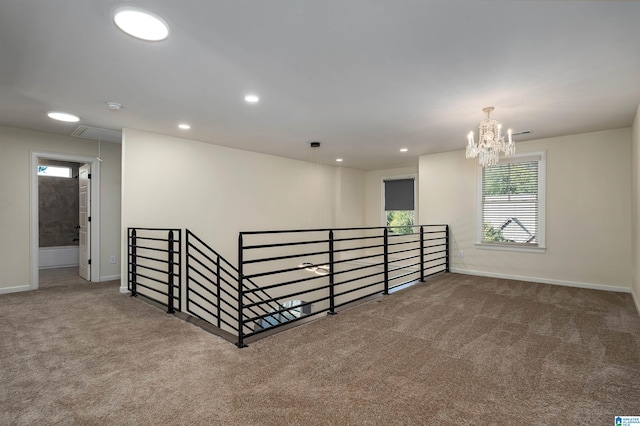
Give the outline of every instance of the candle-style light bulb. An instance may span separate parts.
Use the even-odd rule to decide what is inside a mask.
[[[474,135],[472,130],[468,135],[468,143],[470,146],[474,144]]]
[[[508,138],[509,144],[512,144],[513,143],[512,138],[512,129],[508,129]]]

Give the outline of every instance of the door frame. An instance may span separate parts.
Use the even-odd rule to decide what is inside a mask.
[[[91,220],[90,224],[91,240],[90,244],[91,250],[91,282],[100,282],[100,258],[100,162],[94,157],[44,152],[31,151],[31,158],[29,174],[30,178],[30,290],[38,290],[39,276],[39,214],[38,177],[37,173],[38,159],[46,159],[91,164],[91,202],[90,210]]]

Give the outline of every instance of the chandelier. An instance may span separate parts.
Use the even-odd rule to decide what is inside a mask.
[[[497,165],[499,160],[500,153],[504,153],[507,157],[515,154],[515,145],[512,140],[512,130],[508,129],[508,140],[506,143],[501,130],[501,125],[494,119],[490,118],[490,113],[494,110],[494,106],[484,107],[482,111],[487,114],[487,118],[481,121],[479,125],[479,135],[478,144],[475,143],[473,131],[468,133],[468,144],[466,148],[466,158],[472,158],[479,157],[479,162],[482,167],[488,167]]]

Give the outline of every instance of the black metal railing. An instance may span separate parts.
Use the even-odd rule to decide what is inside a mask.
[[[169,314],[181,310],[181,229],[149,228],[128,228],[128,287],[132,297],[142,296],[166,307]]]
[[[239,236],[238,253],[238,295],[238,346],[243,346],[245,339],[264,332],[267,328],[252,328],[246,326],[271,317],[273,311],[263,307],[268,303],[280,303],[284,300],[299,299],[298,309],[306,308],[306,315],[298,315],[268,328],[279,327],[287,323],[322,313],[335,314],[337,308],[380,294],[387,294],[392,290],[420,281],[431,275],[449,270],[448,241],[449,225],[423,225],[417,226],[268,231],[241,232]],[[256,301],[249,300],[258,291],[272,296]],[[252,287],[245,285],[250,280]]]
[[[196,235],[187,228],[186,233],[186,312],[226,331],[239,335],[242,326],[245,334],[263,326],[259,323],[243,324],[238,323],[237,307],[238,303],[238,269]],[[248,303],[257,303],[256,307],[250,307],[246,308],[251,315],[258,316],[269,316],[276,312],[286,312],[292,310],[285,308],[276,301],[270,300],[270,296],[249,280],[245,280],[245,290],[251,290],[253,294],[244,296]],[[278,323],[286,322],[285,318],[277,318],[272,319]]]
[[[186,264],[186,313],[228,332],[237,339],[236,346],[245,347],[245,340],[260,334],[321,313],[335,314],[339,308],[381,294],[386,294],[441,272],[449,272],[449,225],[419,225],[414,226],[265,231],[240,232],[238,243],[238,268],[234,266],[190,230],[186,230],[185,256]],[[129,228],[129,288],[133,296],[141,295],[167,307],[168,311],[181,310],[180,263],[181,229]]]

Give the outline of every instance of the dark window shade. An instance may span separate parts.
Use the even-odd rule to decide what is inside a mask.
[[[402,210],[414,210],[414,179],[399,179],[395,180],[384,180],[385,190],[385,211]]]
[[[527,161],[513,162],[484,168],[482,179],[482,221],[483,227],[482,242],[512,243],[532,245],[537,245],[538,229],[538,182],[539,162],[535,159],[527,159]]]

